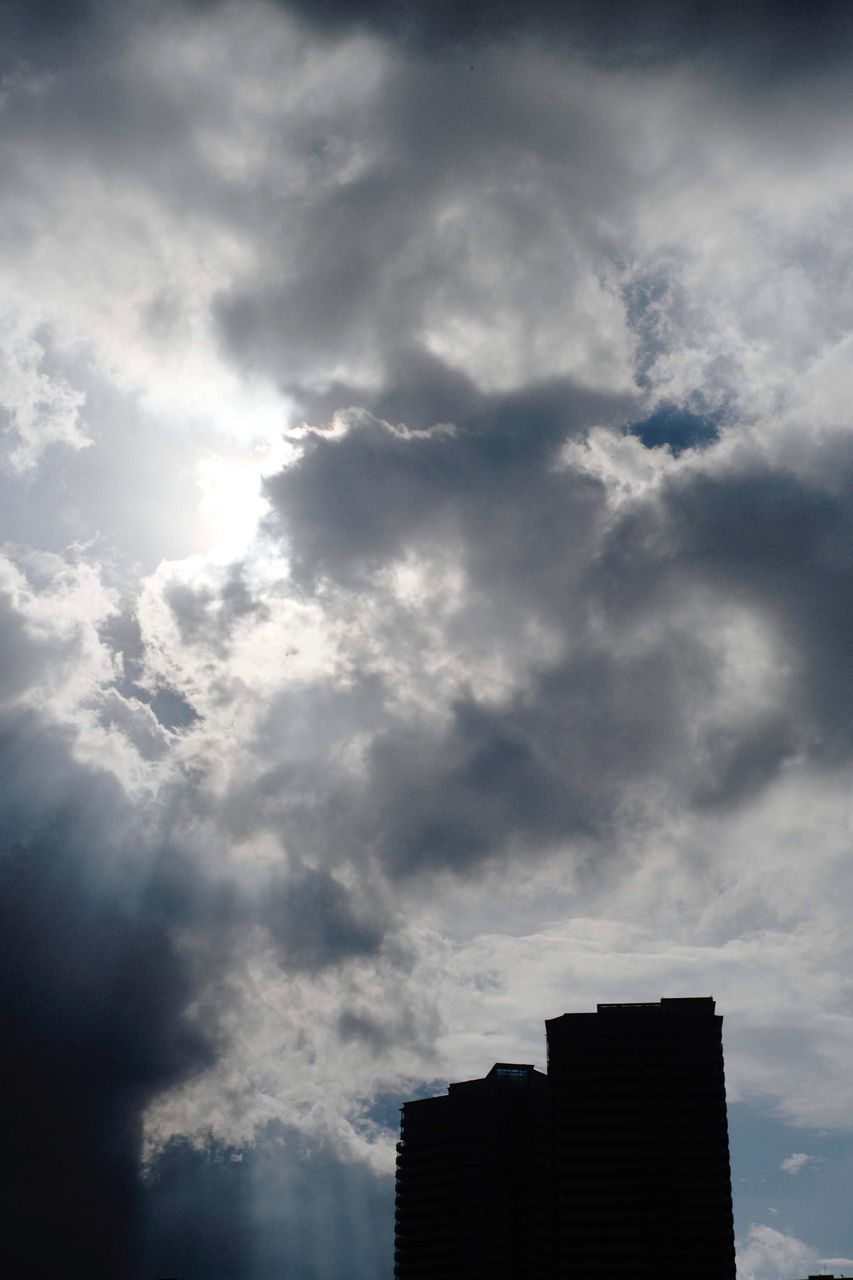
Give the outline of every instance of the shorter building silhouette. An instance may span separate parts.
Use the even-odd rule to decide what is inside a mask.
[[[735,1280],[735,1257],[720,1015],[710,997],[640,1004],[598,1005],[596,1013],[567,1014],[547,1021],[548,1075],[527,1064],[497,1063],[484,1078],[450,1085],[447,1095],[405,1103],[397,1158],[395,1280],[643,1280],[682,1280],[686,1267],[697,1280]]]
[[[528,1064],[497,1063],[484,1078],[451,1084],[446,1096],[407,1102],[403,1108],[397,1163],[395,1276],[402,1280],[449,1280],[468,1276],[502,1280],[548,1274],[550,1239],[546,1077]]]

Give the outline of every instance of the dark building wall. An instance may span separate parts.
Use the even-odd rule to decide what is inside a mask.
[[[646,1005],[599,1005],[595,1014],[568,1014],[546,1022],[552,1135],[556,1276],[594,1280],[627,1275],[665,1280],[690,1272],[700,1280],[734,1280],[735,1266],[721,1024],[712,999],[668,1000]]]
[[[496,1064],[484,1079],[450,1085],[447,1096],[407,1103],[403,1108],[397,1163],[395,1274],[398,1280],[527,1280],[550,1276],[550,1227],[546,1079],[527,1064]]]
[[[698,1280],[735,1280],[734,1242],[720,1017],[711,998],[632,1005],[599,1005],[597,1013],[569,1014],[547,1021],[548,1078],[527,1065],[497,1064],[484,1079],[449,1085],[448,1095],[404,1104],[397,1166],[395,1280],[665,1280],[680,1280],[688,1272]]]

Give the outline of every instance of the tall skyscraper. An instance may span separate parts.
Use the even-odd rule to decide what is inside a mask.
[[[663,1000],[647,1004],[599,1005],[596,1013],[568,1014],[547,1021],[548,1076],[522,1064],[496,1064],[484,1079],[450,1085],[447,1096],[404,1104],[398,1159],[395,1276],[401,1280],[591,1280],[680,1280],[686,1272],[702,1280],[734,1280],[734,1242],[720,1017],[711,998]]]
[[[721,1026],[712,998],[666,999],[650,1004],[598,1005],[596,1013],[568,1014],[546,1021],[551,1125],[555,1236],[555,1276],[595,1278],[622,1276],[665,1280],[689,1273],[698,1280],[735,1280],[734,1240]]]

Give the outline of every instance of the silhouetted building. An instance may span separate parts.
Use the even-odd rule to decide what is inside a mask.
[[[527,1065],[497,1064],[484,1079],[450,1085],[447,1096],[405,1103],[397,1163],[395,1278],[404,1280],[627,1280],[680,1280],[688,1273],[697,1280],[735,1280],[734,1241],[720,1017],[711,998],[665,1000],[650,1004],[599,1005],[596,1013],[568,1014],[547,1021],[548,1077]]]
[[[523,1280],[547,1274],[545,1252],[550,1246],[546,1077],[528,1064],[496,1064],[484,1079],[451,1084],[446,1096],[407,1102],[402,1109],[401,1140],[397,1147],[395,1275],[400,1280]]]
[[[556,1277],[602,1278],[620,1276],[665,1280],[690,1274],[697,1280],[735,1280],[735,1259],[721,1026],[712,998],[670,999],[648,1004],[598,1005],[596,1013],[568,1014],[546,1021],[552,1144]]]

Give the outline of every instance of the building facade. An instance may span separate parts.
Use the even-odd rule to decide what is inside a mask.
[[[400,1280],[523,1280],[549,1274],[550,1259],[544,1255],[550,1246],[548,1111],[546,1077],[528,1064],[499,1063],[482,1079],[451,1084],[446,1096],[407,1102],[402,1109],[401,1137],[397,1158],[395,1232],[395,1276]]]
[[[687,1271],[701,1280],[735,1280],[735,1263],[721,1025],[712,998],[663,1000],[646,1004],[599,1005],[595,1013],[568,1014],[547,1021],[548,1073],[543,1075],[527,1064],[496,1064],[484,1079],[450,1085],[446,1096],[405,1103],[397,1164],[395,1277],[399,1280],[600,1280],[680,1280]]]
[[[546,1022],[552,1149],[556,1277],[602,1278],[628,1275],[658,1280],[690,1273],[699,1280],[735,1280],[735,1263],[721,1019],[712,999],[666,999],[650,1004],[599,1005],[596,1013],[567,1014]]]

